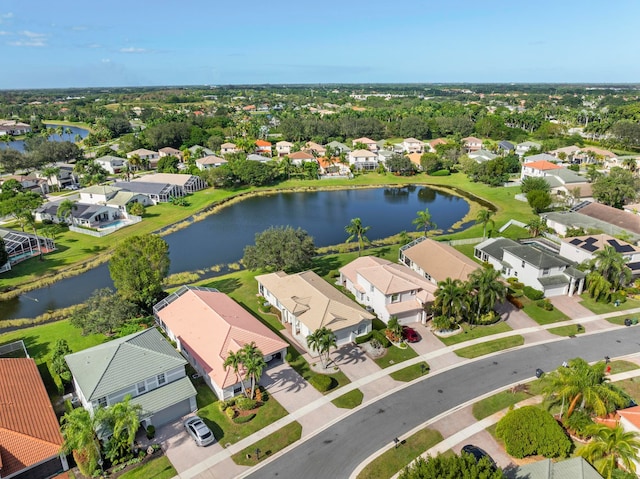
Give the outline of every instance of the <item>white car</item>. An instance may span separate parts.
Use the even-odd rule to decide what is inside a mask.
[[[212,443],[216,440],[212,432],[199,416],[194,416],[184,420],[184,425],[187,430],[198,446],[206,446]]]

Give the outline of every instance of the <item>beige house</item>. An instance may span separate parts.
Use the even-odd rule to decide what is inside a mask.
[[[333,331],[338,346],[353,342],[356,337],[364,335],[371,331],[374,315],[368,312],[313,272],[309,271],[288,275],[284,271],[256,276],[259,294],[263,296],[267,302],[279,310],[281,314],[281,321],[288,327],[299,344],[312,354],[316,354],[315,350],[308,347],[306,340],[307,336],[320,328],[325,327]]]
[[[400,248],[399,261],[426,278],[434,284],[449,278],[465,281],[471,273],[481,266],[454,248],[444,243],[424,237],[424,236]]]
[[[157,164],[159,157],[159,152],[141,148],[136,150],[128,152],[126,155],[127,159],[129,159],[134,156],[137,155],[141,160],[149,162],[149,167],[153,169],[157,166]]]
[[[418,153],[422,154],[424,151],[424,143],[420,140],[413,138],[405,138],[401,144],[403,152],[410,154],[413,153]]]
[[[376,170],[379,164],[378,159],[378,155],[368,150],[360,149],[349,152],[348,157],[349,164],[357,169],[368,170]]]
[[[305,144],[305,146],[304,150],[312,154],[316,157],[321,157],[326,155],[326,148],[323,146],[317,143],[310,141]]]
[[[467,153],[468,153],[482,149],[483,145],[483,144],[482,140],[475,137],[470,136],[462,139],[463,143],[463,147],[464,147]]]
[[[225,368],[224,363],[230,352],[236,352],[253,342],[262,353],[265,362],[271,363],[279,359],[284,359],[288,344],[284,341],[227,295],[215,289],[184,286],[154,306],[154,315],[158,324],[175,343],[177,348],[202,377],[221,400],[227,399],[242,392],[241,380],[232,368]]]
[[[377,143],[373,140],[365,137],[361,137],[363,138],[354,139],[351,146],[355,146],[360,143],[366,145],[369,150],[373,152],[377,152],[379,148]]]
[[[291,149],[294,145],[292,143],[285,141],[280,141],[276,143],[276,154],[280,157],[288,155],[291,151]]]
[[[303,151],[294,152],[288,155],[292,164],[299,166],[303,166],[303,163],[310,162],[318,162],[315,158],[311,153]]]
[[[216,168],[223,165],[227,163],[227,160],[213,155],[209,155],[202,158],[196,159],[196,166],[202,171],[207,169]]]
[[[183,156],[181,151],[177,149],[170,147],[164,147],[158,151],[159,157],[160,158],[168,156],[172,156],[178,158],[182,163],[183,159]]]
[[[223,143],[221,146],[221,154],[223,155],[225,154],[236,153],[239,151],[238,150],[237,146],[233,143]]]

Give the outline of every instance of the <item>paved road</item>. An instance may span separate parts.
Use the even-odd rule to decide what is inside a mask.
[[[258,479],[270,478],[287,479],[347,478],[351,472],[370,455],[421,423],[443,412],[478,396],[509,384],[531,378],[538,367],[546,371],[554,370],[565,360],[579,356],[588,361],[595,361],[607,355],[612,357],[640,352],[640,327],[617,329],[613,331],[574,338],[522,349],[488,358],[435,375],[367,406],[321,432],[247,477]]]

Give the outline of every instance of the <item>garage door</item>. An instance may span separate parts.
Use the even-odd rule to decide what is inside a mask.
[[[151,419],[152,424],[157,428],[165,424],[173,421],[177,419],[190,413],[190,402],[188,398],[153,415]]]

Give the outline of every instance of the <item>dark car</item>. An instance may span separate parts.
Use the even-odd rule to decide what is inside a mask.
[[[462,447],[461,453],[471,454],[475,459],[478,463],[482,458],[486,457],[494,469],[497,467],[494,461],[488,453],[482,449],[474,445],[469,444]]]
[[[420,341],[421,337],[420,336],[415,329],[412,328],[408,326],[403,326],[403,337],[407,342],[412,343]]]
[[[537,378],[541,378],[543,376],[544,372],[542,369],[538,368],[537,368],[535,372],[535,374]]]

